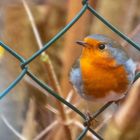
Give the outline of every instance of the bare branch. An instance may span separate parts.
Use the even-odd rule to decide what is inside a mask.
[[[52,112],[57,115],[60,115],[59,111],[53,107],[48,104],[47,103],[46,108]]]
[[[45,128],[40,134],[36,136],[37,137],[33,139],[35,140],[39,140],[50,131],[55,127],[56,127],[57,124],[58,126],[58,121],[57,120],[55,121]]]
[[[40,50],[43,46],[43,43],[42,42],[38,31],[36,26],[35,21],[29,7],[26,1],[24,0],[22,0],[22,2],[26,11],[27,14],[32,27],[34,34],[35,34],[36,40],[38,44]]]
[[[1,117],[6,126],[17,136],[20,140],[28,140],[20,134],[8,121],[4,115],[1,115]]]
[[[62,95],[62,92],[57,78],[52,64],[51,60],[50,60],[48,55],[44,52],[41,56],[42,56],[42,60],[44,60],[43,63],[44,61],[43,65],[44,63],[44,68],[46,68],[51,80],[52,87],[58,94]],[[33,27],[34,34],[36,38],[39,48],[40,50],[43,46],[41,39],[41,38],[37,29],[35,25],[34,19],[32,13],[31,15],[31,11],[26,1],[24,0],[22,0],[22,2],[23,4],[27,14],[31,23],[32,29]],[[58,109],[60,113],[60,117],[62,121],[65,121],[63,122],[67,121],[67,116],[66,118],[67,113],[66,115],[63,104],[56,100],[56,102]],[[67,139],[71,140],[71,133],[69,127],[66,125],[63,126],[65,132],[65,136],[66,134]]]

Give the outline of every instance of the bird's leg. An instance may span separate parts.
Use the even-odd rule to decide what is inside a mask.
[[[103,106],[97,111],[92,115],[91,116],[88,112],[87,117],[87,118],[84,122],[84,126],[88,126],[88,128],[91,124],[92,120],[93,120],[98,116],[108,107],[114,102],[112,101],[107,103]]]
[[[91,125],[92,120],[91,115],[89,112],[86,112],[86,119],[83,124],[85,126],[90,127]]]

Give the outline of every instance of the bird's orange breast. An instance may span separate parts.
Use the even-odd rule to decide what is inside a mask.
[[[105,59],[100,60],[99,58],[93,57],[81,57],[80,62],[80,64],[82,76],[84,91],[84,93],[89,96],[93,96],[95,98],[103,98],[107,96],[111,91],[115,92],[117,94],[121,94],[125,92],[127,90],[129,82],[128,80],[127,73],[123,65],[118,66],[114,64],[116,63],[115,60]],[[102,64],[97,62],[101,62],[102,60]],[[99,60],[96,60],[97,59]]]

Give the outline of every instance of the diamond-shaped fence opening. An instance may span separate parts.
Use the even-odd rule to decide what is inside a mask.
[[[0,45],[7,51],[17,59],[21,63],[20,68],[21,66],[22,71],[16,79],[10,84],[8,88],[7,88],[1,93],[0,94],[0,99],[4,98],[6,94],[8,94],[10,90],[12,90],[20,81],[25,75],[28,75],[35,82],[58,100],[62,103],[64,104],[74,111],[81,117],[86,121],[87,118],[85,114],[83,113],[77,108],[60,96],[46,84],[40,80],[28,69],[28,64],[31,63],[33,63],[31,62],[48,48],[66,32],[72,27],[74,23],[76,23],[81,16],[88,10],[95,16],[100,20],[109,28],[118,35],[125,40],[139,51],[140,51],[140,46],[125,35],[121,32],[115,27],[110,23],[94,10],[88,2],[88,0],[83,0],[82,2],[83,6],[82,8],[70,22],[58,33],[48,42],[44,45],[44,47],[39,50],[26,60],[21,56],[9,47],[2,42],[0,42]],[[85,125],[85,128],[78,137],[77,140],[83,139],[87,132],[89,131],[96,137],[101,140],[103,140],[103,138],[91,128],[89,126]],[[93,116],[95,118],[100,114],[102,110],[98,110]],[[102,109],[104,109],[108,107],[111,103],[107,103]],[[140,76],[140,74],[137,74],[135,78],[135,80],[139,78]]]
[[[22,70],[22,71],[16,79],[0,94],[0,99],[2,99],[5,95],[9,93],[11,89],[12,89],[17,85],[27,72],[27,67],[24,67]],[[0,41],[0,46],[1,46],[5,49],[11,54],[17,58],[15,59],[17,59],[21,62],[23,63],[24,61],[24,59],[19,55],[15,52],[9,47],[3,43],[1,42]]]

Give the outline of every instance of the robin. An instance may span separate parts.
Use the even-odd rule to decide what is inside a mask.
[[[125,94],[129,89],[134,79],[136,67],[136,63],[130,58],[129,58],[127,54],[123,49],[121,45],[112,39],[104,35],[98,34],[94,34],[96,35],[90,35],[86,37],[85,37],[83,41],[77,41],[77,44],[81,45],[83,47],[82,52],[80,57],[75,63],[70,73],[70,80],[73,85],[76,89],[80,96],[87,100],[91,101],[107,103],[106,102],[116,101],[124,97]]]

